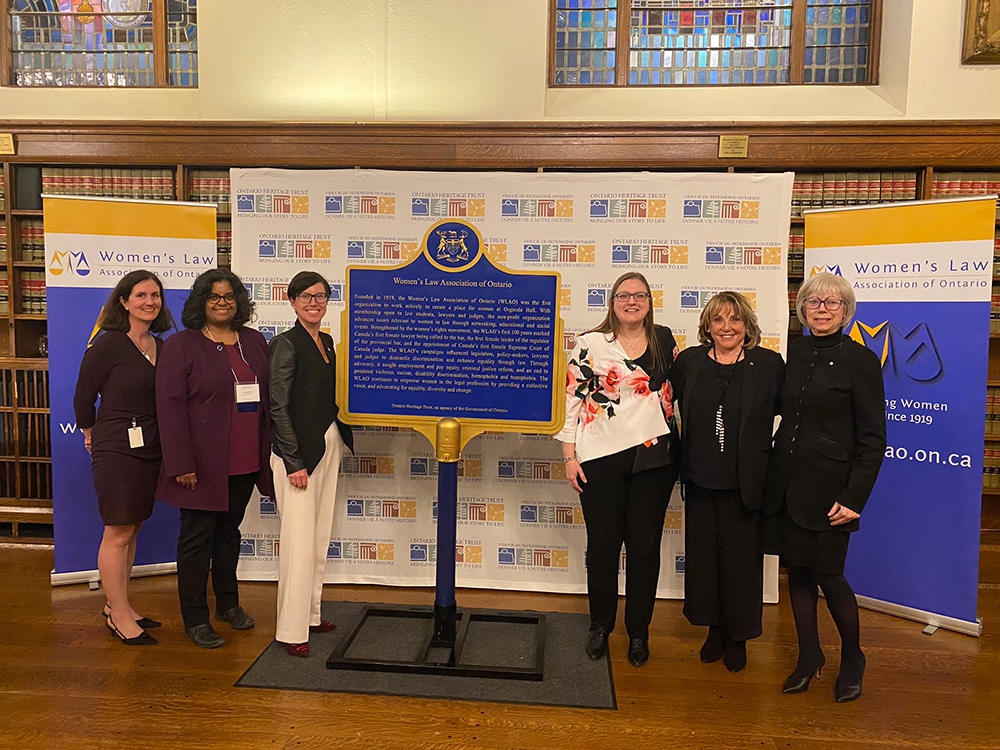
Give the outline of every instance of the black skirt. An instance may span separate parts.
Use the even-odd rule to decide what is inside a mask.
[[[101,517],[104,525],[133,525],[143,522],[151,516],[154,503],[154,495],[159,475],[161,459],[145,459],[120,453],[97,450],[92,455],[93,478]]]
[[[828,530],[818,531],[803,528],[792,519],[784,505],[776,514],[766,517],[764,522],[763,545],[765,553],[779,555],[782,566],[811,568],[821,575],[843,575],[851,532],[834,527]]]

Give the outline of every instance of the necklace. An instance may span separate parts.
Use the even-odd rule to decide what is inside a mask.
[[[213,335],[209,327],[207,325],[203,327],[202,331],[212,342],[217,344],[217,351],[223,351],[223,344],[226,343],[223,336],[223,341],[218,341]],[[235,340],[234,344],[239,347],[240,345],[238,331],[235,334]]]
[[[644,332],[640,337],[630,340],[619,334],[618,339],[629,358],[634,361],[636,357],[641,355],[646,348],[646,338]]]
[[[744,349],[741,347],[733,363],[720,363],[716,357],[717,352],[713,344],[712,354],[716,365],[716,375],[720,388],[720,395],[715,417],[715,432],[718,440],[720,453],[724,453],[725,447],[724,403],[727,390],[736,370],[736,365],[744,356]],[[724,364],[730,367],[727,377],[723,378],[721,371]]]
[[[148,353],[152,341],[150,341],[144,349],[135,338],[134,338],[129,331],[127,334],[130,339],[146,360],[151,362],[151,359]],[[149,339],[152,339],[151,335]]]

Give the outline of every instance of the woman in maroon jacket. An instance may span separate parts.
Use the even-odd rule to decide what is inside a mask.
[[[240,526],[255,484],[264,496],[273,494],[269,465],[270,435],[266,342],[258,331],[244,327],[253,316],[253,305],[241,280],[228,270],[213,269],[197,278],[181,315],[185,330],[172,335],[164,346],[156,377],[157,410],[163,457],[156,498],[181,509],[181,525],[177,554],[178,589],[186,634],[198,647],[213,648],[223,645],[224,641],[210,623],[206,589],[210,570],[216,601],[215,619],[241,631],[254,627],[254,620],[240,607],[236,575],[241,539]]]

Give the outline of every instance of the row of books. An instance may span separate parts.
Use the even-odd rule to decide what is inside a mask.
[[[787,261],[788,273],[792,275],[800,275],[804,274],[804,234],[792,233],[789,238],[788,263]]]
[[[189,185],[189,200],[197,202],[216,203],[218,207],[218,214],[231,214],[230,195],[230,182],[228,170],[194,170],[190,172]]]
[[[86,168],[42,167],[42,192],[46,194],[73,195],[157,199],[173,199],[175,194],[174,189],[173,170],[169,169]]]
[[[7,240],[7,230],[5,221],[0,218],[0,262],[6,263],[7,257],[7,249],[8,245]]]
[[[6,195],[5,190],[5,182],[2,174],[0,174],[0,211],[3,211],[5,208]]]
[[[985,416],[986,422],[985,435],[1000,435],[1000,387],[987,387],[987,392]]]
[[[939,197],[996,194],[1000,193],[1000,172],[937,172],[933,174],[931,193],[933,197]]]
[[[24,314],[47,314],[45,271],[35,271],[21,270],[18,279],[18,286],[20,298],[20,309],[15,311]]]
[[[44,226],[42,220],[27,219],[21,222],[21,244],[19,251],[15,252],[15,261],[45,262],[44,236]]]
[[[830,172],[810,174],[795,173],[792,200],[792,216],[801,216],[804,210],[815,208],[882,203],[916,199],[916,171],[876,172]]]
[[[983,488],[1000,488],[1000,447],[994,448],[989,446],[993,445],[988,443],[984,453]]]
[[[232,232],[230,222],[219,222],[217,229],[217,265],[220,267],[231,267],[231,262]]]
[[[7,316],[9,313],[10,308],[9,303],[9,280],[7,270],[4,268],[0,270],[0,315]]]

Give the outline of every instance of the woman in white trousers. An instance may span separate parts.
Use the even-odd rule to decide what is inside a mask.
[[[338,409],[335,400],[336,365],[332,338],[319,330],[330,294],[330,285],[319,273],[306,271],[296,274],[288,285],[288,297],[298,319],[294,327],[272,339],[269,349],[269,383],[273,429],[271,464],[275,481],[275,496],[280,517],[279,572],[276,637],[290,656],[309,657],[309,632],[330,632],[337,626],[321,617],[321,602],[327,551],[331,534],[340,459],[345,446],[353,451],[352,431],[337,419]]]

